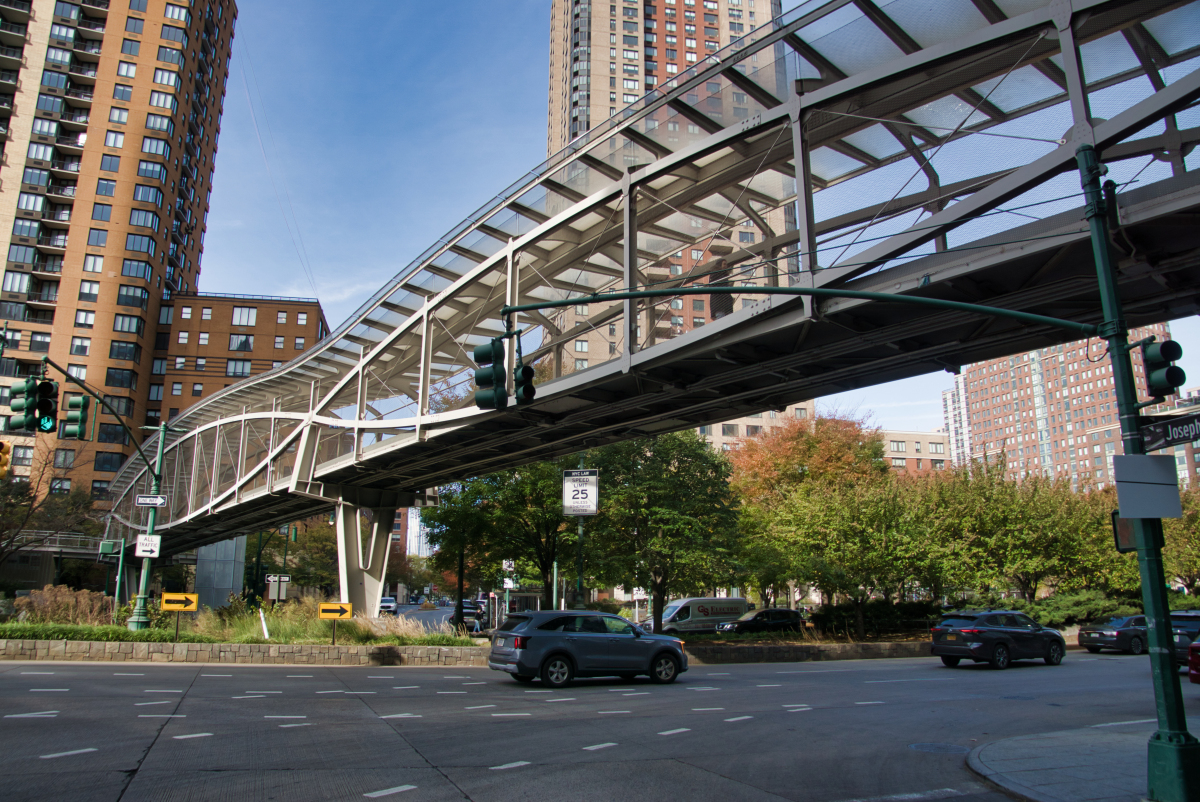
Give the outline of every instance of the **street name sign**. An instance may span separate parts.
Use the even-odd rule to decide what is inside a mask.
[[[598,469],[563,470],[563,514],[569,516],[588,516],[598,514],[599,474]]]
[[[161,548],[161,536],[156,535],[138,534],[135,549],[135,556],[145,558],[158,558]]]
[[[320,603],[319,608],[319,619],[346,620],[352,619],[353,615],[353,608],[351,603]]]
[[[1200,440],[1200,413],[1195,413],[1188,415],[1156,418],[1151,422],[1141,426],[1145,451],[1154,451],[1171,446]]]
[[[502,566],[504,571],[509,572],[513,572],[515,569],[515,561],[507,559],[502,561]]]
[[[192,593],[176,593],[164,592],[161,597],[160,605],[162,609],[166,611],[189,612],[194,612],[198,611],[199,603],[199,598],[198,594]]]
[[[166,495],[137,495],[135,501],[135,506],[142,507],[146,507],[159,508],[164,507],[168,504]]]
[[[291,580],[290,575],[267,575],[265,580],[269,583],[289,583]]]

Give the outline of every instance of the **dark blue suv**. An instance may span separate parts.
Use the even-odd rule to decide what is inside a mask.
[[[510,615],[494,634],[488,663],[490,668],[508,673],[518,682],[531,682],[538,677],[549,687],[563,687],[577,677],[618,676],[629,678],[647,673],[655,683],[672,683],[687,667],[687,657],[681,640],[670,636],[649,634],[620,616],[588,611],[540,611]]]
[[[994,669],[1006,669],[1013,659],[1041,658],[1051,666],[1060,665],[1067,647],[1063,636],[1056,630],[1043,627],[1018,610],[986,610],[946,613],[938,624],[931,629],[932,641],[932,654],[939,656],[946,666],[955,667],[963,659],[989,663]]]

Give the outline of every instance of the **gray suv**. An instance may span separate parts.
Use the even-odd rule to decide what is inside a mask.
[[[545,685],[556,688],[565,686],[577,677],[618,676],[628,678],[647,673],[655,683],[671,683],[688,667],[682,641],[674,637],[648,634],[627,620],[618,616],[587,611],[541,611],[509,616],[494,634],[488,664],[491,669],[506,672],[519,682],[531,682],[539,676]]]

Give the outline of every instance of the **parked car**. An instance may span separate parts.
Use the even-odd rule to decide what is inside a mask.
[[[1191,683],[1200,684],[1200,640],[1192,643],[1189,648],[1188,676]]]
[[[775,632],[800,631],[806,626],[799,611],[787,609],[764,609],[749,611],[734,621],[717,624],[716,629],[717,633],[736,633]]]
[[[539,676],[544,685],[554,688],[564,687],[577,677],[617,676],[629,678],[647,673],[653,682],[664,684],[673,682],[688,666],[682,642],[676,638],[647,633],[620,616],[589,611],[527,611],[509,616],[493,635],[488,662],[489,668],[508,673],[518,682],[531,682]]]
[[[1078,644],[1092,653],[1097,653],[1106,648],[1139,655],[1145,652],[1147,641],[1145,615],[1111,617],[1107,620],[1081,626],[1078,635]]]
[[[712,633],[720,623],[735,621],[748,611],[747,602],[744,598],[726,598],[694,597],[670,601],[663,611],[662,622],[662,634]]]
[[[1056,630],[1042,627],[1022,612],[1005,610],[949,612],[932,630],[932,654],[940,656],[945,666],[955,667],[964,659],[988,663],[995,669],[1006,669],[1013,659],[1043,659],[1048,665],[1059,665],[1065,655],[1066,645],[1063,636]]]
[[[1172,611],[1171,616],[1171,621],[1174,640],[1176,662],[1182,668],[1188,665],[1190,647],[1200,636],[1200,611],[1196,610],[1189,611]]]
[[[380,599],[379,614],[382,615],[393,615],[397,614],[397,600],[393,597],[385,596]]]

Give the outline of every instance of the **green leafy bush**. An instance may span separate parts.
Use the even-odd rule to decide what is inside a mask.
[[[894,603],[880,599],[872,599],[863,604],[863,616],[866,632],[876,635],[907,631],[926,627],[928,622],[938,617],[942,609],[935,601],[915,601]],[[856,607],[852,602],[834,605],[824,605],[816,609],[810,617],[816,628],[826,633],[848,632],[855,627]]]
[[[133,632],[123,627],[110,625],[98,626],[51,624],[8,623],[0,625],[0,639],[27,640],[63,640],[117,642],[171,642],[175,640],[173,631],[150,629]],[[217,642],[212,639],[204,636],[181,632],[178,641],[182,643],[206,643]]]

